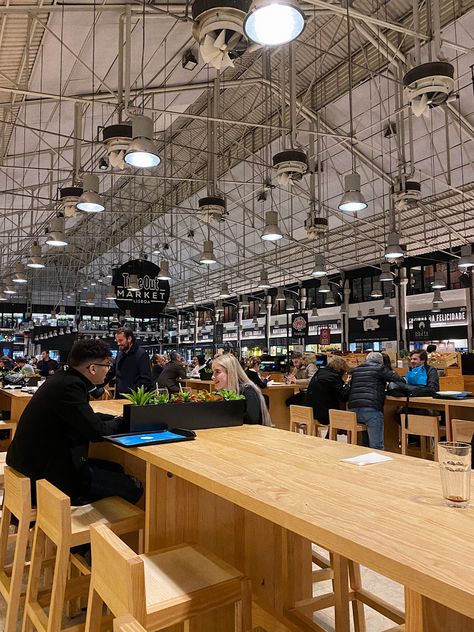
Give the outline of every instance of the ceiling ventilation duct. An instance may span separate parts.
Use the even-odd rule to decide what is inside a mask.
[[[126,165],[124,157],[132,139],[132,125],[129,123],[122,123],[109,126],[103,128],[103,143],[106,149],[110,166],[116,169],[123,170]]]
[[[276,169],[278,182],[282,186],[290,186],[295,182],[301,181],[302,177],[308,171],[308,161],[305,151],[293,149],[289,149],[278,153],[273,156],[273,168]]]
[[[201,215],[204,221],[208,223],[212,221],[219,222],[224,221],[225,215],[227,214],[226,209],[226,203],[224,197],[214,196],[206,196],[208,197],[201,198],[198,203]]]
[[[195,39],[198,43],[201,57],[204,62],[219,70],[234,66],[234,60],[240,57],[248,50],[255,50],[260,47],[254,44],[250,44],[244,32],[243,24],[250,7],[250,0],[195,0],[192,9],[192,13],[194,22],[192,31]]]
[[[454,91],[454,67],[451,63],[438,61],[436,62],[430,62],[419,65],[413,68],[405,74],[403,81],[406,97],[411,106],[413,112],[416,116],[427,115],[429,108],[439,107],[446,102]]]
[[[82,187],[76,186],[72,186],[59,189],[59,201],[62,207],[64,217],[74,217],[76,213],[76,205],[79,199],[83,193]]]

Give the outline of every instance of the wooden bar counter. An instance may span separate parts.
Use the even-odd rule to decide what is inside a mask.
[[[466,632],[474,630],[474,508],[455,510],[443,505],[438,464],[392,453],[393,460],[372,466],[359,467],[341,463],[340,459],[367,451],[363,448],[259,426],[244,426],[200,431],[196,441],[126,450],[128,459],[146,464],[146,549],[150,550],[187,541],[198,542],[249,575],[252,579],[255,608],[254,626],[267,632],[309,631],[320,630],[297,607],[311,596],[311,541],[358,562],[404,585],[406,593],[406,632]],[[222,613],[219,619],[192,622],[191,631],[210,632],[233,630],[233,620]]]

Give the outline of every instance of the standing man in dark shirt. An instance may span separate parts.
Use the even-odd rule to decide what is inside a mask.
[[[107,376],[107,383],[115,377],[115,398],[118,399],[122,397],[121,393],[127,393],[132,389],[136,389],[144,385],[146,389],[151,388],[152,382],[150,360],[146,351],[139,347],[132,330],[126,327],[116,330],[115,337],[119,350],[119,352]]]
[[[167,388],[170,393],[176,393],[180,391],[179,384],[180,380],[186,379],[186,369],[181,354],[175,351],[171,351],[169,355],[169,362],[164,367],[158,378],[158,387]]]
[[[58,363],[54,359],[50,358],[49,353],[46,349],[41,352],[41,358],[37,364],[37,369],[42,377],[46,377],[55,373],[58,369]]]
[[[110,348],[101,340],[81,340],[74,344],[68,358],[69,369],[58,372],[39,388],[23,412],[7,455],[7,464],[31,479],[33,499],[35,497],[35,481],[44,478],[70,496],[72,504],[81,504],[109,496],[118,495],[134,504],[142,495],[142,486],[139,480],[125,474],[118,464],[88,458],[89,442],[101,441],[103,436],[118,433],[121,429],[121,418],[94,413],[89,403],[89,392],[97,385],[102,383],[110,365]]]

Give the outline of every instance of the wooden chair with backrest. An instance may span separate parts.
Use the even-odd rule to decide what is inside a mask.
[[[0,593],[6,603],[6,609],[4,625],[4,632],[15,632],[22,593],[22,585],[25,573],[27,549],[30,533],[30,522],[35,520],[36,514],[31,505],[31,496],[30,479],[22,475],[12,468],[6,467],[4,473],[4,491],[3,510],[0,525]],[[12,536],[9,531],[13,520],[16,524],[16,533]],[[9,544],[13,546],[12,562],[10,564],[8,557]]]
[[[427,458],[427,453],[426,438],[433,438],[435,445],[433,457],[437,462],[437,444],[441,440],[441,436],[445,435],[446,428],[440,426],[438,416],[410,414],[405,415],[401,414],[401,448],[402,454],[407,454],[408,442],[409,435],[415,435],[420,437],[421,444],[421,458]]]
[[[251,591],[250,580],[241,573],[215,556],[194,545],[180,545],[138,556],[105,525],[94,525],[91,529],[92,557],[93,562],[85,632],[100,632],[104,603],[116,618],[130,613],[149,632],[184,622],[194,617],[234,603],[235,613],[235,630],[239,632],[251,632]]]
[[[474,432],[474,421],[465,420],[457,419],[451,419],[452,431],[452,441],[461,441],[471,443]]]
[[[326,428],[313,418],[313,410],[311,407],[298,405],[289,405],[290,415],[290,431],[315,436],[320,427]]]
[[[88,593],[90,576],[86,574],[68,579],[68,572],[71,555],[71,548],[90,542],[90,526],[95,523],[105,524],[119,534],[123,535],[143,530],[144,514],[142,510],[118,497],[111,497],[79,507],[71,507],[69,497],[45,480],[37,481],[37,516],[32,550],[30,571],[25,601],[23,632],[29,632],[34,629],[40,632],[60,632],[64,629],[76,632],[84,628],[84,624],[62,628],[63,613],[66,602],[80,598]],[[52,543],[56,548],[56,552],[49,600],[45,608],[44,597],[40,591],[40,578],[45,559],[45,552]],[[109,571],[108,578],[113,577],[113,573]]]
[[[356,412],[333,409],[329,409],[329,416],[330,421],[329,428],[329,439],[337,441],[337,430],[347,431],[348,443],[353,444],[357,444],[357,439],[360,432],[366,431],[366,425],[361,423],[357,423],[357,417]]]

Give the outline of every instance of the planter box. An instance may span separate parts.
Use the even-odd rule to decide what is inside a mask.
[[[142,432],[160,429],[165,425],[169,428],[182,428],[194,430],[242,425],[245,404],[244,400],[230,401],[171,403],[146,406],[129,405],[124,407],[123,416],[132,432]]]

